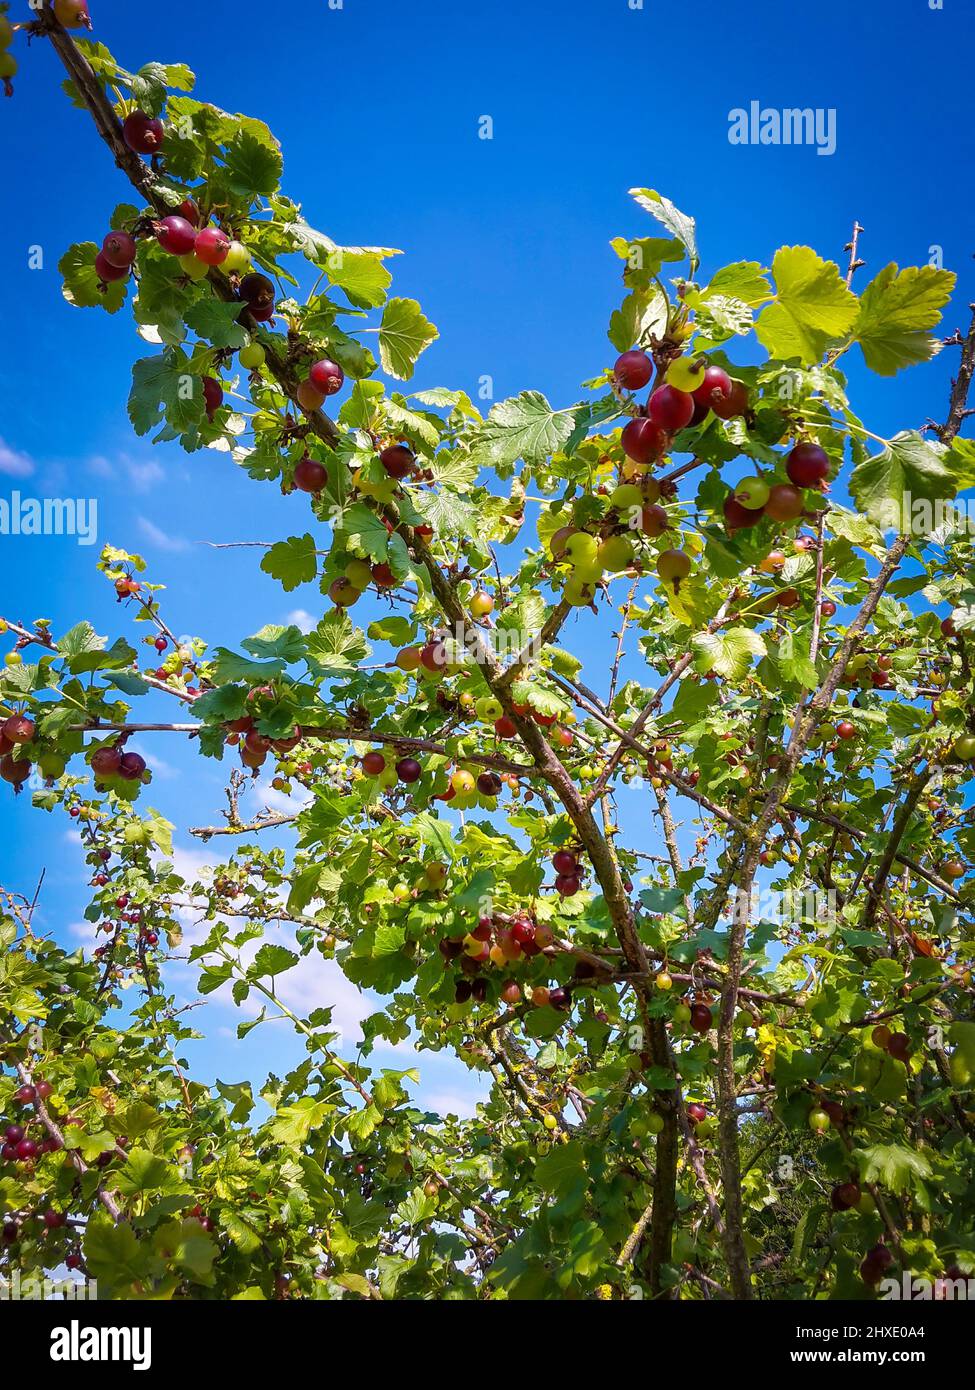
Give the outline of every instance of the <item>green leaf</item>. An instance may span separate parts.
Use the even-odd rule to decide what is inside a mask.
[[[471,448],[472,455],[482,463],[503,471],[510,469],[519,458],[529,467],[541,467],[564,445],[572,430],[573,422],[571,412],[554,410],[541,392],[529,391],[496,404],[474,437]]]
[[[882,530],[892,529],[900,532],[911,529],[913,503],[947,499],[955,495],[956,480],[946,463],[946,452],[941,446],[928,442],[917,431],[906,431],[897,435],[876,454],[857,465],[850,476],[849,487],[857,506]]]
[[[143,1149],[135,1149],[129,1153],[125,1164],[115,1180],[119,1190],[128,1197],[165,1188],[179,1187],[175,1172],[166,1160]]]
[[[808,690],[814,689],[818,683],[818,676],[816,668],[810,658],[810,638],[789,632],[783,637],[776,654],[777,663],[783,675]]]
[[[696,634],[692,639],[695,669],[702,673],[713,670],[734,681],[741,680],[750,668],[754,657],[764,656],[766,652],[765,642],[759,634],[748,628],[738,627],[719,632]]]
[[[775,254],[772,268],[776,286],[776,300],[760,313],[755,326],[756,335],[773,358],[794,359],[807,366],[818,362],[828,344],[842,337],[851,329],[858,313],[858,301],[842,280],[837,265],[822,259],[808,246],[781,247]]]
[[[222,647],[218,647],[213,651],[214,675],[221,684],[243,681],[253,684],[260,684],[268,681],[281,674],[284,669],[284,663],[278,660],[266,662],[252,661]]]
[[[262,558],[261,569],[279,581],[286,591],[291,591],[303,583],[311,582],[316,577],[318,566],[315,543],[312,536],[307,533],[299,538],[293,537],[273,545]]]
[[[878,1183],[891,1192],[897,1194],[905,1192],[913,1185],[932,1176],[932,1167],[925,1155],[919,1152],[896,1144],[886,1145],[879,1144],[855,1152],[860,1165],[861,1182]]]
[[[164,422],[180,435],[203,419],[204,412],[201,379],[190,372],[188,359],[180,349],[172,348],[161,354],[139,360],[132,366],[133,383],[128,402],[129,417],[137,434],[144,435]]]
[[[103,650],[107,639],[96,634],[90,623],[82,621],[62,636],[55,644],[58,653],[70,662],[75,658],[84,654]]]
[[[186,323],[198,337],[207,341],[214,347],[239,349],[248,341],[249,335],[237,321],[240,314],[240,304],[236,302],[227,304],[212,297],[202,297],[186,311],[184,318]]]
[[[538,1160],[535,1166],[535,1182],[542,1191],[555,1195],[560,1195],[568,1191],[587,1175],[586,1155],[582,1145],[575,1139],[553,1148],[548,1154]]]
[[[716,296],[738,300],[753,308],[773,297],[772,288],[767,278],[767,272],[758,262],[740,261],[729,265],[717,271],[701,294],[702,300],[709,300]]]
[[[283,164],[280,150],[257,138],[251,130],[239,130],[226,152],[226,165],[230,188],[234,193],[249,199],[259,195],[267,196],[275,192],[280,181]]]
[[[659,274],[665,262],[678,262],[684,259],[686,253],[682,242],[676,238],[636,238],[629,240],[619,236],[610,242],[616,254],[628,264],[623,279],[630,288],[647,288],[653,277]]]
[[[142,66],[131,78],[129,85],[133,99],[140,110],[154,116],[162,112],[170,88],[188,92],[192,90],[195,79],[192,70],[184,64],[166,64],[151,62]]]
[[[347,613],[339,608],[324,615],[314,631],[307,638],[307,661],[321,672],[338,673],[356,668],[370,653],[361,630],[355,627]]]
[[[157,1229],[153,1241],[154,1248],[162,1254],[168,1263],[200,1282],[209,1283],[213,1263],[220,1252],[216,1243],[196,1219],[189,1218],[165,1223]]]
[[[363,503],[357,502],[343,514],[339,529],[350,547],[355,553],[363,555],[375,562],[381,562],[387,558],[388,544],[388,533],[381,518]]]
[[[220,1226],[225,1230],[236,1247],[245,1255],[252,1254],[261,1247],[261,1232],[228,1205],[223,1208],[220,1215]],[[264,1297],[258,1290],[251,1297]]]
[[[257,978],[264,976],[277,976],[293,968],[299,961],[299,956],[281,945],[265,943],[258,951],[247,973]]]
[[[72,245],[61,259],[58,267],[63,277],[62,293],[67,302],[78,307],[100,307],[113,314],[120,309],[127,296],[128,280],[116,281],[109,284],[102,291],[94,263],[100,249],[93,241]]]
[[[651,336],[660,336],[666,328],[669,311],[667,297],[659,285],[653,283],[649,288],[635,290],[625,297],[620,307],[612,312],[607,336],[620,353],[627,350],[637,343],[641,343]]]
[[[377,307],[385,301],[387,291],[392,281],[392,275],[385,267],[379,257],[363,253],[357,254],[342,250],[329,257],[327,268],[328,277],[331,283],[344,291],[351,303],[361,308]]]
[[[680,212],[673,203],[654,190],[642,188],[629,189],[631,195],[639,205],[647,211],[673,235],[678,238],[686,249],[691,265],[691,275],[700,261],[696,239],[696,229],[694,219]]]
[[[862,293],[854,334],[861,347],[868,366],[880,375],[893,376],[899,369],[931,359],[939,349],[938,341],[928,332],[941,320],[941,308],[948,302],[957,278],[952,272],[930,266],[910,267],[900,271],[894,262],[880,272]]]
[[[107,1287],[115,1287],[141,1278],[146,1273],[148,1253],[140,1244],[129,1222],[121,1222],[117,1225],[107,1216],[96,1211],[86,1224],[83,1240],[85,1262],[91,1276]]]
[[[412,377],[415,364],[420,355],[439,335],[434,325],[427,320],[416,301],[403,298],[392,298],[386,304],[379,332],[380,355],[383,369],[387,374],[405,381]]]
[[[306,640],[299,628],[293,625],[285,626],[267,625],[256,634],[243,640],[241,645],[256,658],[277,658],[289,664],[300,660],[305,654]]]
[[[281,1107],[272,1118],[268,1126],[273,1139],[290,1147],[305,1144],[311,1131],[320,1127],[329,1109],[325,1102],[315,1100],[311,1097],[306,1096],[291,1104]]]

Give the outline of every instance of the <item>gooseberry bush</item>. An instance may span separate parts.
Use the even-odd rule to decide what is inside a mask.
[[[802,244],[702,275],[694,221],[652,189],[632,190],[653,225],[611,242],[622,294],[580,403],[555,407],[533,389],[481,411],[463,390],[407,388],[436,330],[413,300],[390,296],[392,248],[336,246],[281,188],[282,152],[265,124],[196,99],[187,67],[152,63],[130,73],[92,36],[87,5],[59,1],[0,29],[0,42],[50,43],[65,66],[76,148],[94,162],[100,137],[132,193],[59,262],[69,305],[134,318],[141,341],[128,408],[137,435],[181,444],[288,496],[295,522],[258,562],[287,591],[321,592],[317,627],[264,626],[234,649],[193,638],[140,556],[106,545],[99,566],[118,595],[118,635],[6,616],[0,772],[23,815],[66,816],[79,833],[91,884],[92,945],[71,951],[37,929],[31,885],[8,883],[0,939],[3,1272],[78,1268],[109,1298],[528,1299],[870,1298],[891,1271],[935,1280],[975,1275],[973,937],[975,593],[972,534],[952,500],[975,482],[975,444],[963,438],[975,336],[934,337],[955,280],[947,269],[888,265],[857,293],[858,227],[845,270]],[[184,1056],[195,1023],[169,979],[188,958],[202,999],[221,989],[242,1009],[240,1035],[286,1017],[305,1060],[263,1086],[194,1080]],[[179,736],[229,770],[224,823],[195,829],[214,850],[213,872],[189,881],[173,865],[172,826],[151,808],[152,764],[125,744]],[[930,360],[940,348],[959,356],[945,420],[878,438],[848,401],[843,360],[855,353],[884,378]],[[376,1001],[356,1056],[343,1055],[327,998],[302,1017],[280,999],[280,980],[318,952]],[[373,1067],[375,1048],[406,1043],[456,1055],[483,1087],[474,1118],[440,1117],[415,1101],[418,1072]],[[262,774],[303,802],[297,814],[242,814],[243,790]],[[643,837],[629,845],[616,810],[639,802]],[[207,931],[182,947],[188,911]]]

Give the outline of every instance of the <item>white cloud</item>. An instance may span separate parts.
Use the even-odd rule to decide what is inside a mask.
[[[268,781],[260,780],[249,785],[248,792],[261,801],[261,809],[267,808],[280,815],[296,815],[312,801],[311,793],[301,786],[292,784],[293,790],[290,795],[274,789]]]
[[[125,458],[123,462],[130,481],[136,491],[144,492],[165,478],[165,473],[162,467],[153,460],[142,463]]]
[[[308,633],[315,629],[318,620],[306,610],[299,608],[288,613],[285,619],[286,623],[296,625],[302,633]]]
[[[138,521],[138,526],[144,537],[153,545],[162,550],[170,552],[181,552],[188,549],[188,542],[183,538],[169,535],[144,516],[139,516]]]
[[[0,440],[0,473],[15,477],[23,478],[32,475],[36,469],[33,462],[28,456],[9,447],[1,437]]]
[[[421,1096],[421,1103],[427,1106],[442,1116],[454,1115],[461,1119],[469,1119],[474,1117],[479,1097],[475,1095],[462,1095],[450,1092],[437,1092]]]
[[[96,476],[104,478],[115,478],[122,470],[134,492],[144,493],[166,478],[166,472],[155,459],[138,460],[123,452],[115,463],[103,455],[94,455],[88,460],[87,467],[88,471]]]
[[[163,780],[171,780],[179,776],[177,769],[160,757],[157,748],[150,748],[136,741],[127,741],[126,748],[130,751],[137,752],[145,761],[153,776]]]

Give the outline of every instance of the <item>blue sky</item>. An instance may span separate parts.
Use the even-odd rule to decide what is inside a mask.
[[[151,59],[189,62],[202,98],[265,118],[285,147],[285,188],[303,203],[306,217],[340,243],[397,245],[407,253],[393,262],[395,292],[417,298],[442,335],[421,361],[415,387],[443,384],[475,392],[481,376],[492,376],[496,400],[531,386],[564,405],[614,356],[604,331],[620,290],[611,236],[653,234],[655,227],[627,196],[629,186],[654,186],[697,219],[705,276],[728,260],[769,259],[779,245],[803,242],[839,259],[855,217],[866,227],[859,284],[889,261],[922,263],[936,246],[961,279],[945,327],[964,326],[975,291],[970,182],[975,139],[968,102],[973,21],[960,0],[933,11],[926,0],[798,5],[769,0],[694,7],[609,0],[534,0],[530,4],[351,0],[335,11],[323,0],[292,0],[285,24],[268,27],[272,10],[249,3],[197,7],[185,18],[171,7],[91,0],[96,33],[131,70]],[[318,613],[314,588],[289,596],[258,571],[259,551],[210,549],[197,542],[275,539],[307,524],[303,503],[237,476],[217,453],[186,457],[175,445],[155,448],[133,436],[125,411],[131,361],[146,351],[126,317],[72,309],[63,302],[56,262],[67,244],[103,236],[109,213],[129,192],[85,118],[57,90],[62,74],[51,51],[18,39],[16,95],[0,104],[8,205],[0,222],[0,260],[6,271],[0,351],[0,494],[98,497],[100,538],[145,554],[154,580],[167,584],[167,615],[174,629],[234,647],[242,637],[303,607]],[[94,564],[98,552],[66,538],[1,538],[0,613],[17,620],[46,616],[59,631],[85,616],[110,635],[133,631]],[[60,818],[50,819],[0,795],[1,882],[28,892],[47,866],[40,922],[69,938],[86,902],[80,855]],[[146,747],[158,772],[148,800],[176,823],[187,864],[207,858],[182,827],[212,821],[221,804],[221,769],[191,756],[168,734]],[[853,397],[868,427],[884,435],[943,414],[954,351],[892,382],[850,364]],[[740,147],[728,143],[729,112],[757,100],[764,106],[834,109],[838,148],[827,158],[808,147]],[[203,1075],[258,1077],[298,1054],[284,1036],[259,1030],[238,1047],[233,1010],[208,1009],[212,1039],[195,1057]],[[425,1098],[456,1096],[460,1081],[444,1060],[423,1056]],[[590,622],[579,650],[595,675],[605,668],[606,640]],[[28,269],[28,248],[43,248],[44,269]],[[477,138],[483,116],[493,120],[493,140]],[[354,1017],[353,1001],[342,994],[340,1012]],[[336,988],[332,976],[308,987]]]

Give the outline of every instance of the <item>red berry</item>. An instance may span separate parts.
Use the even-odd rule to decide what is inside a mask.
[[[275,291],[273,283],[264,275],[256,272],[252,272],[242,278],[239,288],[240,298],[250,306],[252,312],[257,318],[257,311],[272,309],[275,301]]]
[[[123,124],[123,137],[127,145],[136,153],[152,155],[158,152],[163,142],[164,130],[161,120],[149,116],[140,110],[128,115]]]
[[[695,401],[703,410],[705,414],[712,408],[715,399],[722,398],[730,398],[733,388],[732,380],[724,370],[717,366],[709,366],[705,369],[703,381],[692,393]]]
[[[648,384],[654,373],[654,364],[647,354],[635,349],[620,354],[614,366],[614,374],[619,385],[627,390],[634,391],[640,389]]]
[[[789,478],[797,487],[814,487],[828,477],[830,466],[828,456],[820,446],[806,443],[795,446],[788,456],[786,469]]]
[[[161,635],[155,639],[154,646],[158,652],[162,652],[166,650],[167,646],[167,639]]]
[[[443,642],[435,641],[426,644],[420,652],[420,662],[430,671],[435,673],[441,670],[446,664],[446,650]]]
[[[752,509],[744,507],[733,494],[729,494],[723,504],[723,513],[727,529],[730,535],[738,530],[752,527],[760,522],[764,514],[764,508]]]
[[[712,1026],[712,1016],[711,1009],[706,1005],[696,1002],[691,1008],[691,1026],[700,1033],[706,1033]]]
[[[18,792],[23,783],[27,781],[31,773],[31,763],[26,760],[16,760],[9,754],[0,760],[0,777],[15,787]]]
[[[637,463],[648,464],[658,459],[665,452],[667,441],[666,432],[651,419],[641,416],[629,421],[622,431],[621,443],[626,455]]]
[[[196,230],[187,220],[177,215],[169,215],[157,224],[156,233],[158,242],[163,249],[170,254],[178,256],[186,255],[193,250],[197,237]]]
[[[202,379],[203,385],[203,395],[205,407],[208,418],[212,420],[216,412],[222,405],[224,398],[224,394],[221,384],[214,378],[207,376]]]
[[[521,946],[534,943],[536,934],[536,929],[534,924],[526,919],[520,918],[512,922],[511,931],[512,938]]]
[[[311,366],[308,378],[316,390],[326,397],[333,395],[341,389],[345,379],[343,370],[339,365],[328,359],[322,359]]]
[[[651,394],[647,406],[648,417],[663,430],[673,433],[687,426],[690,422],[694,412],[694,402],[690,394],[679,390],[672,386],[664,384]]]
[[[118,267],[110,263],[102,253],[98,253],[95,260],[95,268],[98,278],[102,283],[107,284],[124,280],[130,275],[130,267]]]
[[[361,763],[362,768],[366,775],[373,777],[380,775],[386,768],[385,756],[379,750],[372,750],[363,756]]]
[[[95,751],[91,759],[91,765],[96,777],[103,778],[113,777],[119,775],[122,754],[116,747],[104,747]]]
[[[33,1085],[25,1084],[15,1091],[13,1097],[14,1101],[20,1104],[33,1104],[36,1099],[36,1089]]]
[[[194,227],[199,227],[201,216],[199,207],[193,199],[188,197],[179,206],[176,210],[176,214],[182,217]]]
[[[561,896],[566,897],[573,896],[580,891],[581,885],[580,878],[576,875],[558,875],[555,881],[555,887]]]
[[[421,765],[414,759],[406,757],[396,762],[396,770],[398,778],[405,783],[416,783],[422,774]]]
[[[730,391],[726,394],[717,390],[713,391],[710,400],[711,408],[716,416],[724,420],[728,420],[744,414],[748,407],[748,392],[744,384],[732,379]]]
[[[6,719],[2,726],[2,735],[11,746],[30,742],[33,738],[36,731],[36,726],[33,720],[24,715],[12,715]]]
[[[804,498],[797,488],[789,484],[776,484],[771,488],[764,509],[767,516],[780,523],[787,524],[798,519],[804,509]]]
[[[145,760],[138,754],[131,751],[122,755],[119,767],[119,773],[124,779],[132,781],[140,780],[146,769]]]
[[[54,13],[59,23],[66,29],[92,28],[88,8],[88,0],[54,0]]]
[[[503,715],[495,721],[494,726],[495,732],[498,737],[504,739],[511,739],[517,736],[517,728],[513,720],[508,715]]]
[[[415,459],[413,453],[404,445],[395,445],[380,451],[380,460],[385,470],[390,476],[399,480],[408,475],[415,468]]]
[[[64,1213],[51,1209],[44,1211],[43,1220],[44,1224],[50,1231],[66,1225],[67,1219]]]
[[[577,869],[577,859],[575,855],[567,850],[560,850],[555,853],[552,860],[553,866],[558,874],[563,875],[567,875],[575,873]]]
[[[5,1133],[6,1142],[11,1145],[17,1145],[25,1136],[25,1131],[22,1125],[12,1124],[6,1128]]]
[[[306,493],[316,494],[322,491],[328,482],[328,474],[324,465],[306,455],[296,466],[294,476],[295,487]]]
[[[836,733],[841,739],[848,740],[856,736],[856,727],[850,721],[842,721],[836,725]]]
[[[389,589],[396,586],[397,580],[390,567],[387,563],[378,563],[372,566],[372,577],[377,586],[382,589]]]
[[[230,245],[230,240],[224,232],[217,228],[211,227],[204,227],[196,236],[192,251],[198,259],[205,264],[212,267],[219,266],[227,257]],[[187,225],[194,225],[188,221]]]
[[[18,1160],[25,1161],[35,1158],[38,1154],[38,1145],[32,1140],[25,1138],[19,1142],[16,1148]]]
[[[134,238],[128,233],[124,231],[111,231],[104,239],[101,250],[101,255],[111,266],[127,270],[135,260],[137,252],[137,244]]]

